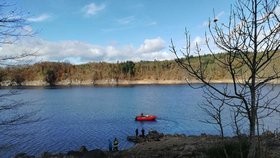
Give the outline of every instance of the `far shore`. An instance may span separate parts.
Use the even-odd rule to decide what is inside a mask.
[[[157,80],[153,79],[137,80],[122,80],[110,79],[106,79],[104,80],[95,80],[97,81],[87,80],[82,81],[80,80],[66,80],[57,82],[53,85],[58,86],[124,86],[143,85],[182,85],[190,83],[191,84],[199,84],[203,82],[196,80]],[[41,80],[31,81],[25,81],[20,84],[17,83],[13,81],[8,80],[0,82],[0,87],[15,86],[31,86],[29,87],[35,86],[33,87],[40,86],[49,86],[50,84],[45,81]],[[211,80],[210,83],[216,84],[229,84],[233,83],[232,80],[226,79],[222,79],[224,80]],[[269,83],[276,84],[280,84],[280,81],[277,80],[275,81]]]

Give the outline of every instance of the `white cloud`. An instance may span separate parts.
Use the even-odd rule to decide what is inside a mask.
[[[33,30],[31,26],[29,25],[27,25],[22,28],[27,32],[32,32]]]
[[[218,20],[222,18],[225,14],[225,13],[226,12],[222,11],[220,12],[216,15],[214,15],[213,19],[211,18],[207,20],[206,20],[198,27],[205,28],[203,27],[208,27],[211,21],[212,23],[214,20]]]
[[[200,27],[202,28],[210,26],[209,25],[209,19],[208,21],[204,21]]]
[[[198,51],[197,53],[197,44],[200,51],[199,53],[202,55],[204,54],[208,54],[212,52],[213,53],[217,53],[222,52],[220,48],[216,47],[218,46],[216,45],[211,37],[207,39],[209,40],[207,42],[206,44],[206,38],[204,37],[197,36],[192,40],[191,45],[191,54],[193,55],[197,55]]]
[[[193,44],[196,45],[196,44],[199,45],[205,45],[206,44],[205,40],[206,39],[199,36],[196,36],[193,41]]]
[[[218,18],[222,18],[222,17],[225,13],[226,12],[222,11],[218,13],[215,18],[220,19]]]
[[[111,32],[125,30],[134,28],[134,26],[123,26],[121,27],[107,28],[100,29],[104,32]]]
[[[146,53],[160,51],[164,49],[165,48],[165,44],[164,40],[159,37],[155,39],[147,39],[144,41],[144,45],[143,43],[138,50],[139,53]]]
[[[280,14],[280,6],[279,5],[275,8],[274,12],[278,17]]]
[[[155,21],[153,21],[148,23],[147,22],[146,26],[152,26],[157,25],[157,22]]]
[[[165,47],[164,42],[160,37],[153,39],[148,39],[144,40],[144,43],[137,47],[130,45],[117,46],[116,44],[112,45],[101,46],[79,41],[67,41],[55,42],[47,41],[42,39],[34,38],[27,38],[13,45],[2,45],[2,49],[0,49],[0,56],[8,54],[14,55],[15,52],[19,53],[22,52],[38,52],[36,61],[69,61],[75,64],[77,64],[95,61],[95,62],[102,61],[111,62],[131,60],[135,61],[146,60],[159,60],[174,59],[174,55],[168,51],[164,50]]]
[[[135,20],[135,17],[133,16],[128,16],[130,17],[121,18],[116,20],[118,24],[125,25],[131,23]]]
[[[35,17],[31,17],[27,19],[27,21],[34,22],[41,22],[46,20],[50,18],[51,16],[47,14],[43,14]]]
[[[20,32],[24,35],[30,35],[34,34],[33,29],[30,25],[27,25],[23,26],[23,27],[21,31],[23,32]]]
[[[97,12],[102,11],[104,9],[105,9],[106,6],[104,4],[98,5],[95,4],[95,3],[91,3],[83,7],[83,10],[87,16],[91,16],[97,14]]]
[[[210,53],[210,51],[207,46],[206,42],[206,38],[204,37],[197,36],[192,40],[191,45],[191,54],[193,55],[197,55],[198,52],[196,51],[200,50],[199,52],[201,55]],[[212,47],[213,45],[212,46],[212,41],[209,43],[211,46],[211,49],[214,48],[216,47]],[[200,49],[197,49],[197,45],[198,47]]]

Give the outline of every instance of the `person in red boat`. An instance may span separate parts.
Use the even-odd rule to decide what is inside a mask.
[[[144,115],[145,114],[141,113],[141,117],[144,117]]]

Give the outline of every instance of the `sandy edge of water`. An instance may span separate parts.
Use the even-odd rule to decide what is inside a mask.
[[[196,80],[154,80],[150,79],[144,80],[122,80],[109,79],[105,80],[98,80],[94,81],[90,80],[86,80],[82,81],[78,80],[67,80],[61,81],[56,83],[56,85],[61,86],[121,86],[140,85],[167,85],[186,84],[191,83],[195,84],[197,83],[201,83],[200,81]],[[48,83],[42,80],[38,80],[36,81],[26,81],[21,84],[23,86],[48,86]],[[0,86],[16,86],[18,85],[14,82],[10,81],[2,81],[1,83],[0,81]],[[223,80],[212,80],[209,82],[214,83],[233,83],[232,80],[225,79]],[[280,81],[276,80],[272,82],[269,83],[276,84],[280,84]]]

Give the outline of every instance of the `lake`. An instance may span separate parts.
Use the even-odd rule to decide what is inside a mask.
[[[219,132],[211,125],[202,123],[200,120],[207,118],[206,114],[198,106],[202,101],[203,92],[199,89],[193,89],[186,85],[145,85],[141,86],[121,87],[57,87],[53,88],[47,87],[25,88],[20,90],[21,94],[16,98],[34,102],[31,109],[40,109],[37,115],[46,120],[33,124],[22,127],[17,132],[30,133],[21,138],[11,140],[18,144],[5,153],[6,158],[21,152],[38,155],[45,151],[54,152],[65,152],[71,150],[78,150],[83,144],[90,150],[95,148],[108,149],[108,139],[113,140],[116,136],[119,140],[121,150],[130,147],[134,145],[126,140],[127,135],[135,135],[135,129],[156,130],[160,132],[172,134],[177,133],[183,133],[189,135],[198,135],[202,133],[215,134]],[[134,120],[135,116],[141,113],[159,116],[156,122],[137,122]],[[274,129],[279,127],[279,117],[275,118],[264,128]],[[227,135],[232,135],[231,127],[227,127],[226,132]],[[8,89],[2,89],[0,93],[4,93]],[[226,120],[230,120],[230,116],[227,116]],[[276,90],[279,91],[279,85]]]

